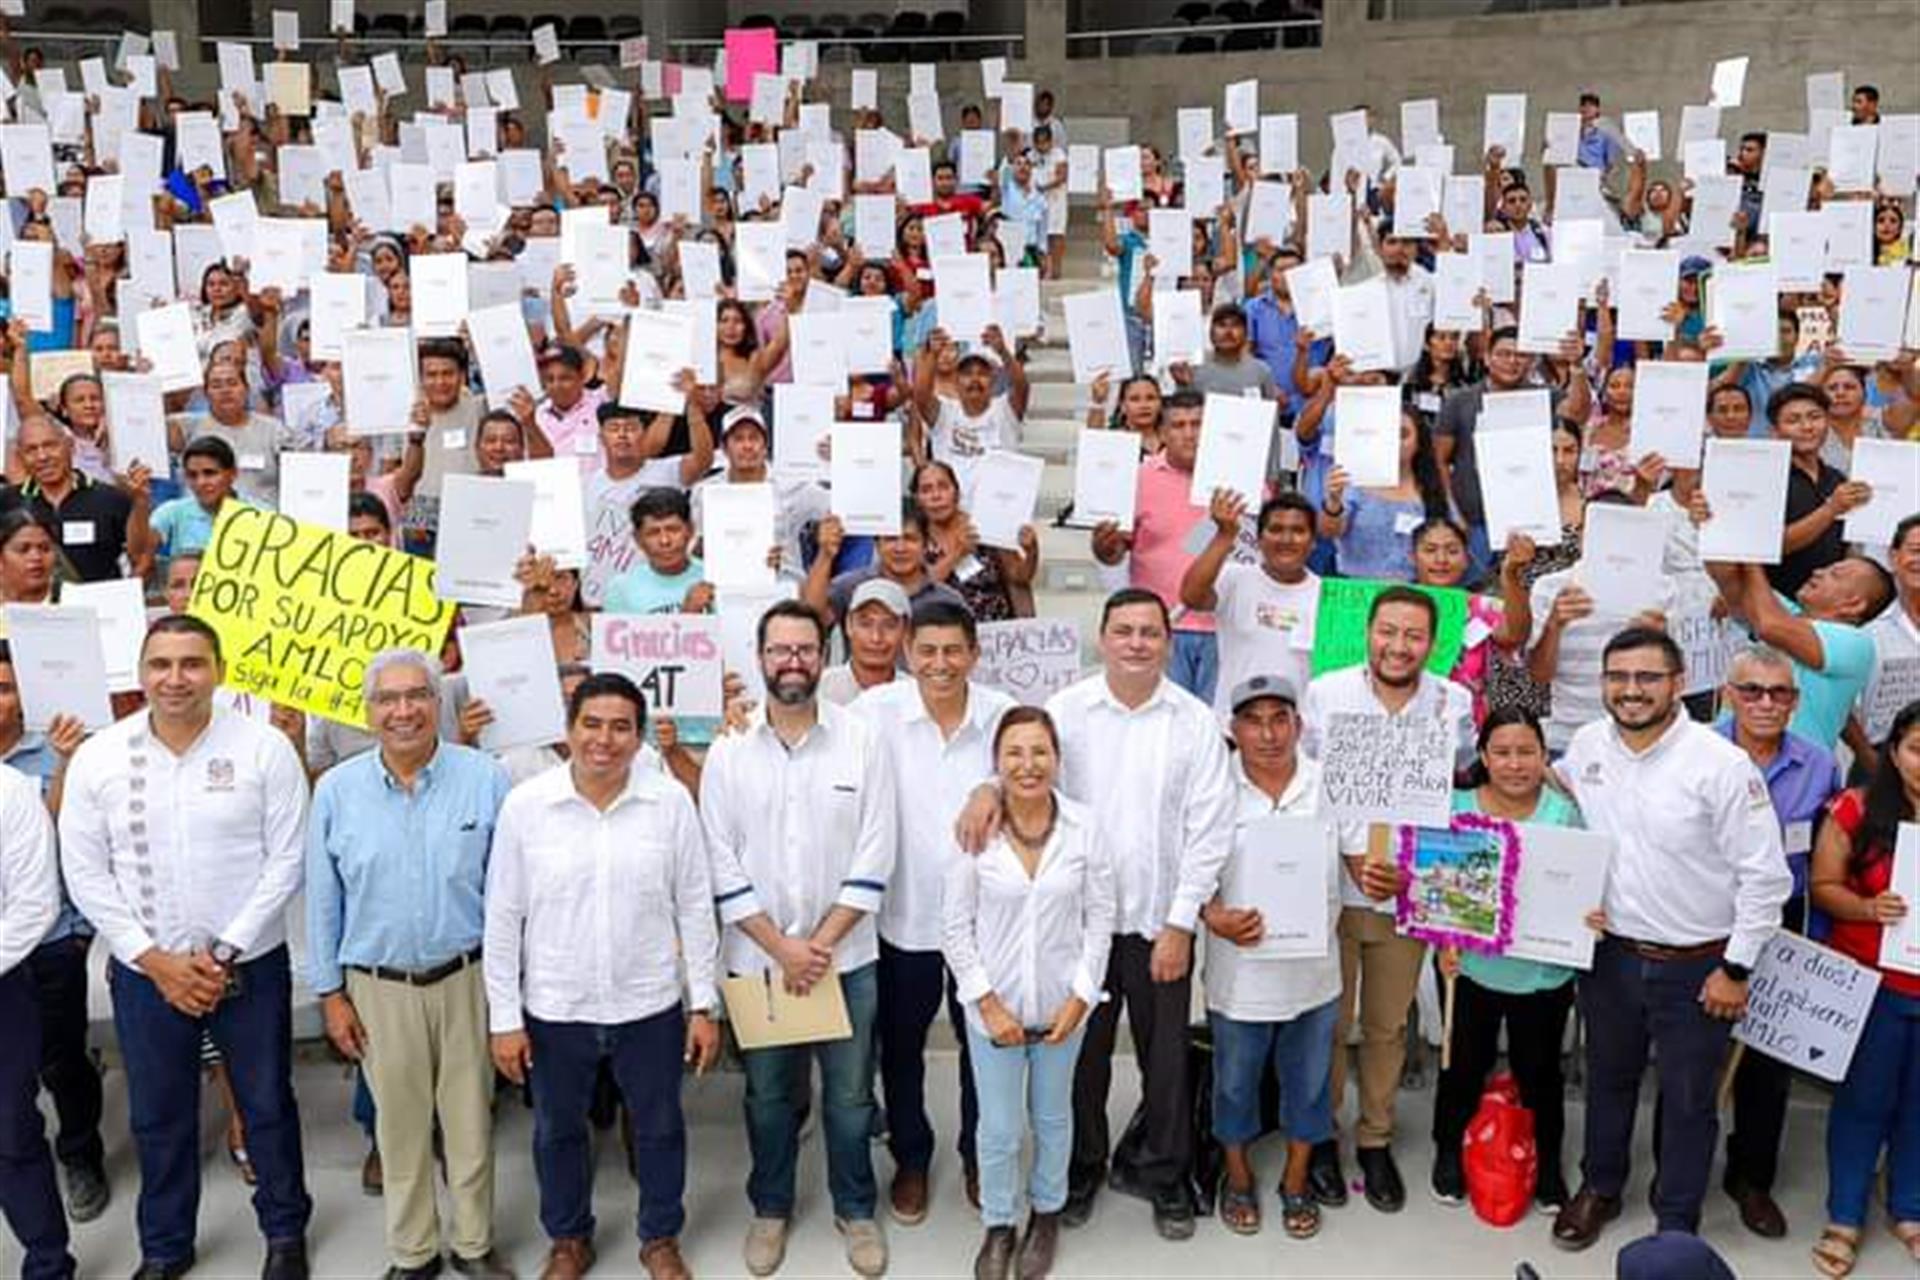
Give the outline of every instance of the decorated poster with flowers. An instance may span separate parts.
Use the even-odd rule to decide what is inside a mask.
[[[1485,954],[1504,953],[1512,939],[1520,843],[1512,823],[1475,814],[1457,814],[1448,827],[1399,827],[1398,862],[1408,881],[1397,902],[1396,919],[1400,934],[1435,944]]]

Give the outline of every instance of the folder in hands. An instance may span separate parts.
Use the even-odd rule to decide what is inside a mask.
[[[789,993],[777,969],[721,979],[721,988],[728,1018],[741,1049],[749,1050],[850,1039],[852,1031],[838,972],[830,972],[805,995]]]

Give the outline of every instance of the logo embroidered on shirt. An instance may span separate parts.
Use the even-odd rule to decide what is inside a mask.
[[[236,772],[232,761],[224,758],[216,758],[209,761],[207,767],[207,788],[212,791],[230,791],[234,789]]]

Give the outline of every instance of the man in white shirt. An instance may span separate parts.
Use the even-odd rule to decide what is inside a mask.
[[[997,325],[988,325],[980,342],[960,356],[956,370],[957,399],[944,398],[935,391],[934,376],[943,353],[953,345],[945,330],[935,328],[915,366],[914,404],[923,421],[931,425],[927,454],[953,468],[963,494],[969,490],[972,467],[988,451],[1018,448],[1029,399],[1029,387],[1022,363],[1012,353]],[[998,371],[1005,369],[1009,387],[1003,395],[993,394]]]
[[[850,705],[869,690],[895,684],[912,609],[906,591],[896,581],[875,577],[860,584],[852,594],[842,630],[845,635],[848,661],[824,670],[818,692],[822,700],[843,706]]]
[[[642,490],[653,488],[688,489],[711,469],[714,453],[713,437],[696,396],[689,396],[687,414],[691,449],[688,453],[663,457],[677,419],[673,414],[648,413],[612,402],[600,405],[598,413],[601,461],[582,476],[588,540],[588,560],[581,578],[582,599],[593,608],[602,605],[607,586],[632,565],[636,547],[630,509]]]
[[[761,409],[750,405],[732,408],[723,419],[720,446],[726,461],[725,469],[708,476],[694,487],[691,494],[695,531],[704,532],[704,495],[713,489],[729,485],[771,484],[775,509],[775,543],[780,553],[777,571],[781,583],[798,584],[807,576],[801,540],[803,533],[815,527],[830,514],[829,492],[818,480],[779,474],[769,466],[769,437]]]
[[[1341,909],[1342,854],[1358,857],[1366,852],[1365,825],[1320,820],[1320,765],[1297,751],[1301,728],[1294,685],[1284,675],[1253,675],[1232,688],[1228,702],[1235,753],[1231,769],[1235,798],[1234,837],[1220,892],[1201,913],[1207,925],[1205,988],[1214,1049],[1213,1135],[1224,1146],[1225,1166],[1220,1212],[1228,1229],[1247,1233],[1259,1226],[1258,1192],[1247,1149],[1261,1133],[1260,1090],[1270,1061],[1280,1081],[1287,1157],[1279,1192],[1290,1233],[1318,1222],[1319,1210],[1308,1183],[1312,1147],[1335,1136],[1330,1074],[1341,984],[1340,962],[1332,946]],[[1261,886],[1269,903],[1277,891],[1299,898],[1300,913],[1319,912],[1319,943],[1264,919],[1252,896],[1236,897],[1234,886]]]
[[[897,859],[879,915],[877,1040],[889,1146],[897,1167],[889,1196],[894,1220],[912,1226],[925,1218],[934,1136],[924,1103],[925,1037],[944,996],[960,1047],[961,1127],[958,1144],[970,1200],[978,1202],[978,1171],[973,1152],[977,1110],[962,1014],[941,952],[942,886],[956,856],[951,828],[972,789],[993,774],[992,741],[1000,716],[1014,704],[1012,697],[969,680],[979,658],[976,624],[964,607],[931,600],[913,614],[906,653],[914,679],[874,687],[850,705],[872,728],[892,762],[895,779],[915,779],[918,794],[898,806]]]
[[[1872,759],[1900,708],[1920,694],[1920,512],[1903,519],[1896,528],[1890,556],[1897,593],[1895,603],[1864,629],[1876,647],[1873,672],[1859,701],[1859,713],[1847,728],[1846,739],[1859,758]]]
[[[35,783],[15,769],[0,764],[0,1024],[7,1028],[8,1048],[0,1057],[0,1209],[24,1251],[19,1273],[30,1280],[67,1280],[75,1275],[75,1262],[68,1250],[69,1234],[38,1102],[41,1022],[35,984],[25,962],[59,917],[62,904],[51,822]]]
[[[1247,505],[1241,495],[1216,489],[1208,511],[1215,525],[1212,539],[1188,567],[1180,583],[1181,601],[1188,608],[1213,613],[1220,665],[1213,706],[1224,725],[1232,720],[1226,694],[1244,681],[1260,674],[1278,675],[1300,690],[1311,676],[1311,656],[1321,579],[1306,567],[1315,542],[1315,514],[1312,502],[1294,491],[1276,495],[1262,504],[1256,521],[1261,561],[1255,566],[1231,560]]]
[[[762,615],[755,639],[768,696],[744,732],[721,737],[707,757],[699,802],[712,866],[713,895],[724,929],[722,961],[728,974],[777,974],[788,990],[802,995],[826,980],[840,983],[852,1038],[818,1044],[744,1050],[747,1123],[752,1166],[747,1189],[754,1213],[745,1244],[745,1264],[755,1276],[771,1275],[781,1264],[795,1200],[799,1113],[793,1104],[795,1081],[811,1056],[820,1063],[829,1187],[837,1226],[846,1238],[849,1264],[861,1275],[878,1276],[886,1270],[887,1244],[875,1216],[877,1193],[870,1152],[872,1040],[876,1009],[878,938],[874,920],[893,869],[896,841],[895,780],[886,752],[865,722],[817,696],[826,639],[825,620],[798,601],[780,601]]]
[[[1657,1057],[1661,1106],[1653,1205],[1658,1230],[1696,1233],[1717,1139],[1716,1083],[1732,1025],[1745,1010],[1749,972],[1780,919],[1793,883],[1766,783],[1745,750],[1680,713],[1683,653],[1663,630],[1633,626],[1612,637],[1601,655],[1608,719],[1581,728],[1555,769],[1591,828],[1617,843],[1603,903],[1608,927],[1578,992],[1587,1026],[1588,1104],[1580,1191],[1555,1219],[1552,1238],[1564,1250],[1585,1250],[1621,1210],[1642,1081],[1650,1052]]]
[[[1166,604],[1145,588],[1126,588],[1107,598],[1098,635],[1104,669],[1054,694],[1045,706],[1061,734],[1062,792],[1094,814],[1097,841],[1113,856],[1117,901],[1115,932],[1105,976],[1105,998],[1090,1018],[1074,1081],[1074,1151],[1062,1221],[1071,1228],[1086,1223],[1111,1153],[1106,1112],[1118,1018],[1124,1003],[1143,1080],[1144,1140],[1123,1156],[1129,1176],[1150,1195],[1156,1231],[1165,1239],[1189,1239],[1195,1227],[1189,1180],[1194,1142],[1187,1062],[1193,936],[1201,906],[1212,898],[1230,846],[1232,807],[1225,743],[1211,709],[1166,677],[1172,634]],[[982,789],[971,799],[960,823],[960,844],[970,851],[984,847],[1000,805],[995,793]]]
[[[1391,1152],[1396,1097],[1405,1060],[1405,1025],[1426,952],[1425,943],[1396,933],[1393,903],[1404,877],[1385,857],[1347,857],[1339,928],[1343,994],[1334,1043],[1344,1045],[1357,1012],[1361,1033],[1355,1145],[1368,1203],[1381,1212],[1396,1212],[1405,1205],[1404,1184]],[[1333,716],[1344,714],[1434,718],[1444,726],[1456,771],[1471,762],[1475,751],[1471,697],[1463,687],[1425,670],[1435,639],[1439,611],[1430,597],[1408,586],[1382,591],[1368,608],[1366,665],[1323,674],[1309,685],[1301,707],[1304,752],[1323,761],[1322,744]],[[1325,1206],[1346,1203],[1337,1136],[1315,1145],[1310,1180],[1313,1195]],[[1345,1094],[1346,1054],[1336,1053],[1332,1061],[1331,1092],[1336,1114]],[[1385,839],[1392,828],[1376,823],[1369,839]]]
[[[268,1247],[264,1280],[302,1280],[309,1274],[305,1234],[312,1207],[304,1185],[299,1122],[291,1081],[291,987],[283,910],[301,882],[307,780],[289,740],[277,728],[213,706],[223,670],[217,634],[198,618],[175,614],[152,623],[143,646],[139,671],[148,709],[95,734],[73,755],[59,819],[62,866],[74,903],[112,948],[110,985],[118,1043],[126,1060],[130,1117],[142,1175],[137,1219],[145,1280],[182,1276],[192,1264],[200,1181],[198,1129],[202,1036],[210,1036],[226,1062],[257,1174],[254,1209]]]
[[[567,706],[569,761],[512,789],[500,811],[487,876],[484,964],[494,1064],[515,1083],[531,1081],[541,1222],[552,1242],[544,1277],[573,1280],[593,1266],[592,1162],[588,1115],[602,1063],[609,1066],[626,1104],[639,1189],[639,1260],[652,1280],[675,1280],[688,1274],[676,1240],[685,1222],[686,1128],[680,1098],[683,1059],[703,1072],[718,1058],[719,1032],[713,1019],[717,942],[703,834],[688,791],[659,770],[635,767],[645,729],[645,695],[624,675],[600,672],[580,682]]]

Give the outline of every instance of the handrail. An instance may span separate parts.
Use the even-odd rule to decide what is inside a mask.
[[[1197,32],[1212,33],[1224,30],[1275,30],[1324,26],[1324,18],[1294,18],[1262,21],[1209,21],[1188,25],[1098,30],[1066,33],[1067,41],[1119,38],[1148,37],[1162,35],[1189,35]]]

